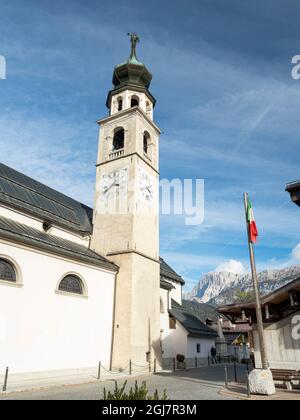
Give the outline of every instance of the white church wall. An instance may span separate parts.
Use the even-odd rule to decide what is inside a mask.
[[[87,236],[83,237],[79,235],[75,235],[75,234],[68,232],[60,228],[53,226],[48,232],[49,234],[60,237],[61,238],[75,242],[78,244],[88,247],[89,247],[90,237],[91,236]]]
[[[164,331],[162,339],[163,354],[163,358],[167,358],[167,359],[171,358],[176,357],[177,354],[182,354],[186,355],[187,349],[187,332],[184,328],[180,323],[176,321],[176,329],[169,329]]]
[[[4,371],[5,367],[9,366],[11,373],[15,373],[80,368],[96,366],[99,360],[108,367],[110,360],[114,289],[114,274],[94,267],[70,261],[0,241],[0,255],[15,260],[20,268],[22,285],[18,287],[10,287],[9,283],[0,282],[0,371]],[[78,273],[87,286],[87,297],[65,295],[56,293],[59,281],[65,273]]]
[[[38,231],[43,231],[43,221],[38,219],[14,210],[8,208],[0,205],[0,216],[10,219],[14,221],[25,225],[40,230]],[[72,241],[78,244],[83,245],[87,247],[89,246],[89,242],[90,236],[83,237],[81,236],[58,227],[54,225],[48,232],[49,234],[68,240]]]
[[[168,311],[169,307],[169,296],[168,298],[169,293],[168,291],[164,289],[160,289],[160,297],[162,301],[163,308],[163,312],[160,313],[160,327],[162,332],[167,330],[169,327],[169,315]]]
[[[172,299],[174,300],[181,305],[182,303],[182,285],[179,283],[173,281],[172,284],[174,287],[175,288],[171,290],[170,295],[170,299]]]

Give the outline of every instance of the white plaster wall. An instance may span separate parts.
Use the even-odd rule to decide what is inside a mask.
[[[287,318],[271,325],[265,325],[264,331],[268,360],[271,368],[278,369],[300,369],[300,339],[297,340],[293,339],[292,332],[293,325],[292,324],[293,315]],[[253,333],[255,352],[255,362],[257,367],[261,367],[260,348],[258,334],[255,325]],[[293,316],[300,316],[300,311]]]
[[[189,337],[188,333],[184,327],[176,320],[176,329],[167,329],[163,332],[162,336],[163,358],[171,358],[176,357],[177,354],[183,354],[187,358],[193,358],[197,357],[206,359],[209,355],[212,346],[215,346],[215,339],[207,338],[199,338]],[[197,346],[198,342],[201,346],[201,352],[197,354]]]
[[[39,230],[42,231],[42,222],[39,220],[28,216],[19,212],[10,209],[1,205],[0,206],[0,216],[28,226]]]
[[[181,305],[182,303],[182,286],[180,283],[172,282],[171,282],[172,284],[175,288],[171,290],[170,295],[170,299],[172,299],[174,300]]]
[[[8,208],[0,205],[0,216],[10,219],[14,221],[36,229],[40,231],[44,232],[43,227],[43,220],[38,219],[14,210]],[[50,234],[65,239],[69,240],[88,247],[89,245],[89,236],[83,237],[74,233],[55,226],[55,225],[47,232]]]
[[[187,331],[183,328],[181,324],[176,321],[176,329],[169,329],[163,332],[162,338],[163,358],[171,358],[176,357],[177,354],[182,354],[186,355],[187,349]]]
[[[187,350],[186,357],[188,358],[192,358],[196,357],[201,358],[206,358],[210,355],[210,351],[212,346],[215,346],[215,339],[205,338],[200,338],[188,337],[187,342]],[[197,354],[197,344],[200,344],[201,348],[201,352]]]
[[[22,287],[13,287],[0,282],[0,371],[4,371],[5,367],[9,366],[11,373],[42,371],[88,367],[96,366],[99,360],[108,365],[110,360],[114,283],[114,274],[89,266],[54,257],[0,241],[0,255],[9,257],[16,261],[20,268]],[[68,272],[78,273],[84,280],[87,286],[88,298],[61,295],[55,293],[59,280]]]
[[[88,248],[89,246],[90,240],[90,235],[83,237],[79,235],[76,235],[66,231],[60,228],[53,226],[48,232],[49,234],[60,237],[61,238],[75,242]]]
[[[160,291],[160,298],[161,298],[163,302],[164,312],[160,314],[160,328],[162,332],[168,330],[169,328],[169,315],[168,311],[169,307],[168,294],[169,294],[167,290],[161,288]]]

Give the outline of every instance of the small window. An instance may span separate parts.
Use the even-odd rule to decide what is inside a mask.
[[[118,98],[117,103],[118,101],[118,111],[122,111],[123,106],[123,102],[122,98]]]
[[[60,283],[58,290],[61,291],[74,294],[83,295],[83,285],[81,280],[78,276],[72,275],[66,275],[68,276],[64,277]]]
[[[169,329],[176,329],[176,321],[174,317],[170,317],[169,320]]]
[[[197,343],[196,348],[197,353],[201,353],[201,344],[199,343]]]
[[[124,148],[124,141],[125,133],[123,128],[117,128],[114,134],[113,141],[113,149],[115,150],[119,150]]]
[[[134,107],[139,105],[139,98],[135,96],[134,95],[131,99],[131,107]]]
[[[12,282],[16,282],[17,281],[15,268],[14,267],[12,263],[5,259],[0,258],[0,280],[8,281]]]
[[[145,154],[148,154],[149,148],[150,137],[149,133],[145,131],[143,137],[143,149]]]

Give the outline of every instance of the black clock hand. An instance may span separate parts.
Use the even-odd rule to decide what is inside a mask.
[[[115,180],[104,192],[106,194],[113,186],[117,186],[118,188],[119,184],[119,182],[118,184]]]

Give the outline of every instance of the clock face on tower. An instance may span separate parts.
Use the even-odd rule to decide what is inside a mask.
[[[153,205],[154,204],[155,194],[155,181],[153,177],[143,169],[139,168],[138,173],[138,184],[139,198],[145,202],[149,205]]]
[[[128,168],[123,168],[110,172],[102,174],[101,187],[101,193],[103,201],[107,202],[111,199],[127,194],[128,172]]]

